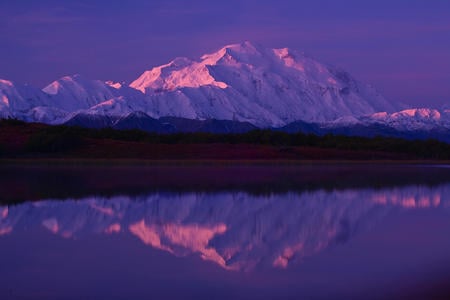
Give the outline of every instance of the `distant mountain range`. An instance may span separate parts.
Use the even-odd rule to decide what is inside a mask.
[[[426,138],[431,137],[450,142],[450,109],[436,109],[426,108],[401,110],[400,105],[388,101],[373,88],[356,80],[345,71],[320,63],[302,53],[288,49],[268,49],[247,42],[227,46],[214,53],[205,55],[197,62],[186,58],[177,58],[167,64],[146,71],[129,85],[86,79],[79,75],[63,77],[41,90],[27,85],[19,85],[6,80],[0,80],[0,118],[16,118],[31,122],[76,125],[95,128],[110,127],[121,129],[139,129],[158,132],[243,132],[257,128],[274,128],[291,132],[300,130],[320,134],[333,133],[368,136],[385,135],[412,138]]]

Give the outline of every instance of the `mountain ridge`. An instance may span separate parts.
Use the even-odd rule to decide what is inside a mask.
[[[299,121],[318,125],[324,128],[376,125],[383,124],[400,131],[427,130],[438,128],[450,129],[449,109],[436,110],[429,108],[400,110],[400,104],[389,103],[373,88],[358,81],[345,71],[320,63],[298,51],[286,48],[270,49],[247,42],[223,47],[215,52],[201,56],[199,60],[179,57],[166,64],[154,67],[144,72],[129,85],[113,82],[87,79],[78,74],[62,77],[40,90],[27,85],[17,85],[10,81],[0,80],[0,117],[52,124],[68,124],[75,118],[103,118],[120,119],[132,113],[141,112],[154,119],[169,117],[197,120],[225,120],[244,123],[250,123],[259,128],[280,128]]]

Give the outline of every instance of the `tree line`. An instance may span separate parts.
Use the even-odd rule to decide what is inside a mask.
[[[431,139],[425,140],[415,140],[378,136],[371,138],[329,134],[321,136],[312,134],[296,133],[288,133],[271,130],[255,130],[244,133],[236,133],[220,134],[199,132],[191,133],[179,133],[163,134],[147,132],[139,130],[119,130],[108,128],[96,129],[68,126],[44,126],[33,130],[26,143],[24,151],[34,153],[53,153],[70,151],[89,143],[89,139],[106,139],[122,141],[128,141],[158,144],[207,144],[212,143],[235,144],[247,144],[268,145],[280,147],[297,147],[302,146],[307,147],[330,148],[334,149],[358,151],[375,151],[408,154],[418,158],[431,159],[450,159],[450,144]],[[0,120],[0,130],[4,130],[8,127],[15,126],[32,126],[24,122],[16,120]],[[0,144],[0,155],[7,146]]]

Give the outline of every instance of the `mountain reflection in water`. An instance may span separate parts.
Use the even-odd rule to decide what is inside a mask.
[[[256,195],[243,192],[194,193],[154,193],[144,196],[88,197],[82,199],[58,201],[52,199],[0,207],[0,237],[31,228],[41,228],[67,239],[80,239],[94,235],[131,234],[150,247],[168,252],[178,257],[196,255],[225,269],[237,271],[251,271],[276,268],[282,269],[301,264],[303,260],[337,244],[345,243],[357,235],[362,235],[381,221],[393,211],[431,209],[448,210],[450,206],[450,185],[443,184],[429,187],[419,185],[373,189],[320,190],[303,192],[291,192],[280,194]]]

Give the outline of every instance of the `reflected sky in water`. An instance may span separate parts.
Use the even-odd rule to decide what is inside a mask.
[[[295,298],[301,295],[317,299],[328,299],[327,290],[338,298],[365,292],[380,285],[401,287],[387,296],[395,297],[397,292],[412,291],[416,281],[424,282],[422,276],[448,276],[450,269],[450,238],[447,234],[450,228],[450,183],[433,186],[413,185],[372,189],[362,188],[262,194],[258,195],[238,191],[202,192],[157,192],[138,196],[86,197],[79,199],[51,199],[0,206],[0,247],[4,253],[0,257],[1,271],[0,294],[28,298],[71,298],[66,294],[67,290],[46,294],[52,283],[44,279],[58,274],[65,278],[91,253],[97,253],[97,259],[88,261],[98,276],[112,277],[108,270],[118,265],[128,266],[137,274],[147,274],[149,282],[134,281],[123,268],[115,274],[125,285],[123,294],[113,294],[122,299],[134,292],[136,296],[150,295],[147,285],[158,291],[155,296],[175,299],[183,296],[167,289],[169,283],[185,286],[180,291],[198,299],[206,299],[220,291],[220,298],[233,298],[233,291],[241,291],[246,298],[269,298],[275,295]],[[42,286],[37,287],[27,281],[34,276],[41,276]],[[87,288],[92,294],[104,290],[105,286]],[[108,255],[121,257],[120,262],[115,259],[103,261]],[[261,296],[255,292],[262,284],[265,291]],[[80,289],[71,296],[86,296]],[[79,284],[84,276],[73,276]],[[347,282],[353,282],[356,286],[350,289]],[[374,298],[388,295],[373,293]]]

